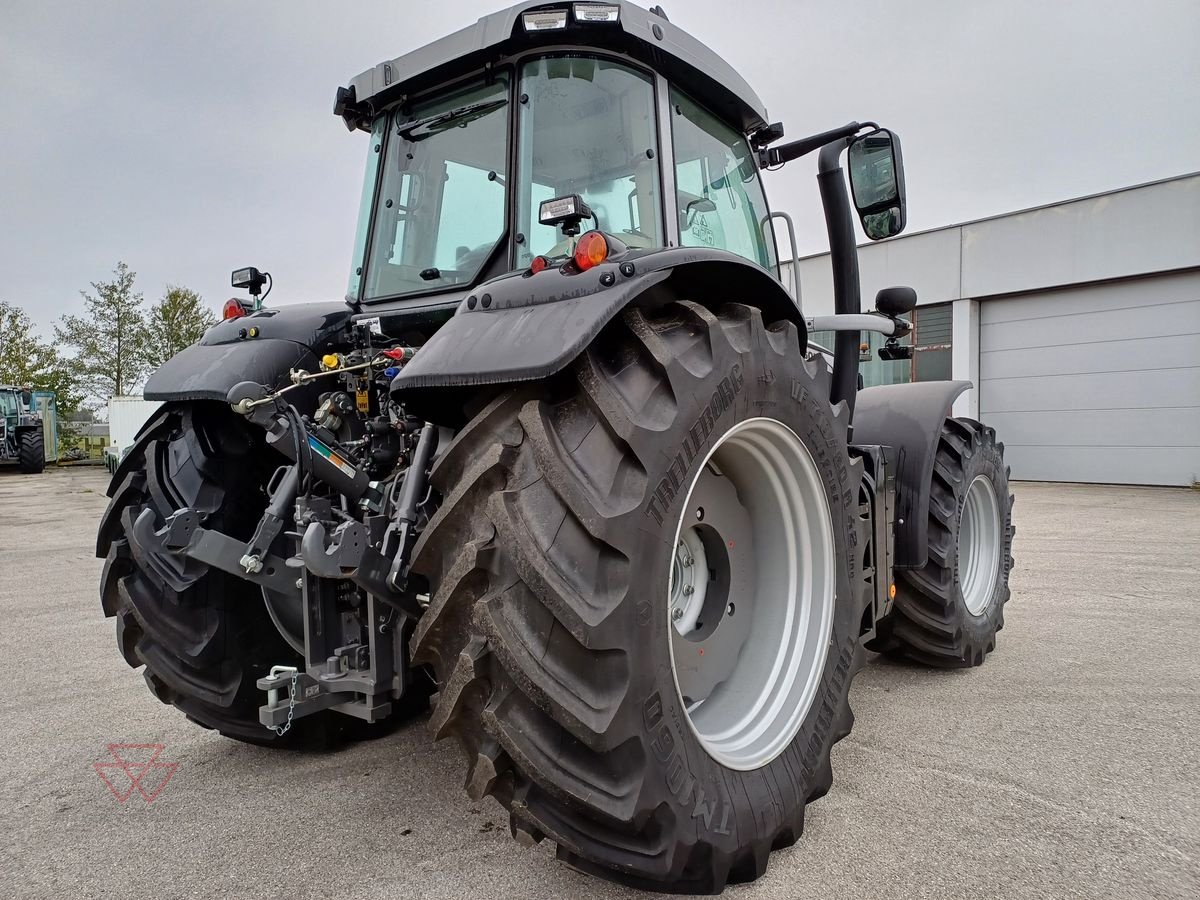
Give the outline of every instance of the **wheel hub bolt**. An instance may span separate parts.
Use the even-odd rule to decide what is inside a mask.
[[[689,596],[694,593],[694,588],[690,585],[685,585],[682,592],[685,596]]]
[[[678,608],[673,609],[671,615],[673,620],[678,620],[682,618],[683,612],[682,608]]]

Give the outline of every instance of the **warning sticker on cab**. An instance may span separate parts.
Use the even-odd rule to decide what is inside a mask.
[[[356,469],[329,447],[316,438],[310,435],[308,439],[310,447],[314,452],[324,457],[340,469],[345,474],[350,477],[354,477],[357,473]]]

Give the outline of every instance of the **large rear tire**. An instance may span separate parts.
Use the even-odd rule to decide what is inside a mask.
[[[45,461],[44,439],[41,430],[29,430],[21,433],[18,438],[18,455],[21,472],[28,474],[36,474],[44,471]]]
[[[930,498],[928,563],[921,569],[900,571],[893,611],[879,623],[878,635],[870,647],[930,665],[949,668],[978,666],[995,649],[997,632],[1004,627],[1003,608],[1010,595],[1008,582],[1013,563],[1011,552],[1015,529],[1012,523],[1013,496],[1009,493],[1008,472],[994,429],[965,418],[946,419],[936,452]]]
[[[414,569],[430,579],[432,601],[414,636],[414,660],[432,665],[440,686],[430,724],[435,736],[458,735],[469,757],[468,792],[475,800],[490,794],[508,808],[513,835],[526,844],[550,836],[566,863],[611,880],[660,891],[713,893],[764,873],[771,850],[792,844],[802,831],[805,804],[825,794],[831,786],[830,748],[851,729],[848,689],[861,658],[857,636],[867,596],[855,548],[863,545],[858,502],[859,468],[847,457],[845,408],[829,408],[829,372],[820,357],[805,360],[790,322],[764,327],[757,309],[728,305],[717,316],[697,305],[677,302],[650,316],[633,309],[609,325],[570,370],[548,381],[503,392],[475,416],[437,463],[431,477],[445,500],[415,548]],[[764,625],[725,662],[734,669],[701,701],[720,711],[726,684],[745,689],[761,669],[763,695],[745,697],[747,710],[760,700],[784,710],[779,716],[699,719],[695,697],[684,703],[680,637],[671,615],[672,568],[686,531],[700,517],[692,493],[704,489],[701,475],[724,478],[759,457],[765,461],[759,487],[741,481],[728,503],[746,510],[752,554],[779,590],[725,594],[729,611],[756,623],[759,604],[800,639],[776,644]],[[760,527],[772,517],[771,479],[798,502],[778,507],[778,534]],[[760,642],[794,668],[761,666]],[[708,558],[710,591],[719,590],[715,544]],[[739,740],[721,743],[723,721]],[[789,482],[792,463],[810,473]],[[693,642],[693,663],[706,645]]]
[[[144,509],[152,509],[159,528],[167,515],[186,505],[206,514],[205,526],[248,541],[267,503],[265,484],[283,458],[265,446],[261,435],[219,403],[168,404],[158,412],[121,465],[108,491],[111,499],[99,529],[96,554],[105,560],[100,589],[104,615],[116,618],[117,647],[132,668],[144,667],[144,678],[152,693],[165,703],[174,705],[197,723],[235,739],[256,744],[326,745],[342,726],[356,721],[326,713],[297,720],[282,738],[259,722],[258,709],[264,698],[255,683],[274,665],[303,665],[300,655],[289,645],[271,619],[260,589],[255,584],[193,561],[160,554],[139,544],[132,525]]]

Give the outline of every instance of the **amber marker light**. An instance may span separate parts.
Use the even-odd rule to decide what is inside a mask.
[[[609,251],[608,244],[603,234],[598,231],[591,231],[586,233],[579,239],[574,252],[574,260],[580,271],[585,271],[605,261]]]

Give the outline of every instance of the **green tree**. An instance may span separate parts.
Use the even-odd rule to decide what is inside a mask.
[[[73,350],[71,365],[79,385],[97,402],[106,403],[111,397],[129,394],[137,388],[148,370],[147,355],[146,315],[142,307],[144,295],[134,291],[135,273],[123,262],[117,262],[112,281],[92,282],[93,294],[81,290],[87,308],[84,315],[66,315],[55,328],[56,342]]]
[[[0,383],[55,392],[59,424],[59,444],[70,437],[69,419],[79,408],[84,398],[72,375],[71,367],[53,347],[39,337],[29,316],[22,308],[0,299]]]
[[[150,309],[147,321],[147,362],[151,371],[157,368],[180,351],[198,341],[217,320],[216,315],[204,305],[199,294],[192,290],[181,286],[168,285],[162,299]]]

